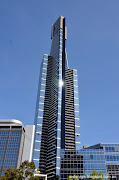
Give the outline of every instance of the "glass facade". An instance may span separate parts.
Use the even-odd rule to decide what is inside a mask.
[[[3,169],[7,169],[11,166],[12,168],[16,168],[17,161],[18,155],[19,147],[21,136],[21,132],[19,131],[11,131],[9,135],[9,138],[7,146],[5,159]]]
[[[101,148],[104,152],[105,162],[108,175],[110,178],[111,179],[119,179],[119,143],[101,143],[87,147],[84,147],[88,150],[95,149],[100,150]]]
[[[41,65],[41,72],[39,83],[38,93],[36,110],[35,123],[34,123],[36,128],[35,132],[35,136],[33,154],[33,159],[37,169],[38,167],[39,169],[39,162],[40,164],[40,169],[42,173],[46,172],[48,168],[52,163],[55,164],[55,171],[56,175],[60,175],[60,160],[61,138],[61,112],[62,90],[62,38],[63,34],[62,29],[60,29],[58,35],[54,33],[54,39],[52,43],[51,53],[50,54],[54,56],[46,56],[46,54],[43,58],[43,63],[41,64],[44,64],[44,59],[45,61],[45,69],[43,69],[43,65]],[[46,162],[46,157],[48,162],[49,166],[43,163]],[[50,150],[48,146],[49,142],[51,142],[50,146],[51,146]],[[45,78],[44,82],[41,81]],[[52,155],[54,156],[51,156],[51,150],[52,151]],[[51,128],[52,126],[52,131],[50,130]],[[49,161],[49,156],[51,157]],[[52,145],[53,142],[53,147]],[[43,161],[41,160],[44,159]]]
[[[60,173],[60,157],[61,137],[61,115],[62,85],[62,39],[63,33],[61,28],[58,33],[58,35],[54,33],[54,39],[52,43],[51,53],[49,53],[53,56],[49,56],[45,55],[43,58],[43,61],[41,67],[41,72],[42,72],[40,76],[39,83],[37,102],[36,110],[35,123],[34,123],[36,128],[35,133],[35,137],[33,153],[33,159],[37,169],[38,167],[39,169],[39,163],[40,161],[40,166],[41,172],[42,172],[46,171],[47,165],[44,165],[42,159],[47,159],[43,156],[45,156],[49,157],[49,154],[51,150],[55,158],[55,160],[53,160],[51,155],[50,153],[51,158],[51,162],[55,163],[56,174],[59,175]],[[53,141],[51,142],[55,145],[55,149],[53,146],[50,151],[47,146],[50,141],[54,135],[55,138],[54,143]],[[52,102],[54,98],[55,96],[56,103],[54,103],[54,107],[53,108]],[[49,109],[56,108],[56,112]],[[46,151],[44,149],[48,150],[47,151],[45,155],[42,154]],[[50,129],[52,125],[53,129],[51,132]],[[52,132],[53,135],[52,137],[50,137]],[[44,140],[45,137],[47,137],[47,140]],[[45,67],[43,67],[44,62],[45,63]],[[46,114],[48,114],[48,118],[47,119]],[[54,120],[54,114],[56,118]],[[53,76],[51,72],[55,73],[53,74]],[[48,119],[51,117],[53,119]],[[50,120],[52,124],[48,124],[50,123]],[[49,164],[51,163],[48,160]],[[49,136],[49,132],[50,130],[50,134]],[[50,85],[50,90],[49,88]],[[55,93],[54,91],[55,88]],[[54,123],[55,120],[55,125]],[[55,128],[55,133],[54,131]]]
[[[75,146],[76,150],[80,149],[80,124],[79,120],[80,122],[79,115],[79,103],[78,88],[78,79],[77,70],[74,69],[73,71],[73,75],[74,89],[74,107],[75,121]]]
[[[111,143],[113,144],[109,143],[111,144],[105,143],[101,143],[100,146],[101,148],[102,146],[104,151],[106,164],[108,175],[109,173],[109,177],[110,175],[113,180],[114,178],[115,177],[116,177],[115,179],[119,179],[119,144],[114,143],[116,144]]]
[[[6,131],[0,131],[0,169],[2,170],[3,163],[6,150],[7,143],[8,139],[9,131],[4,132]]]
[[[22,123],[20,121],[14,120],[1,120],[0,123],[0,176],[5,173],[6,169],[7,169],[11,166],[13,168],[18,168],[21,162],[22,157],[23,147],[23,143],[21,143],[21,139],[23,138],[24,140],[25,133],[22,127]],[[21,153],[20,151],[21,148]]]
[[[36,168],[39,168],[40,151],[41,142],[42,130],[43,117],[44,105],[45,93],[46,81],[47,71],[48,55],[46,54],[44,54],[41,66],[40,77],[39,82],[38,93],[36,109],[35,122],[34,120],[35,128],[35,134],[34,145],[33,156],[33,160],[35,164]]]
[[[74,175],[77,176],[78,179],[87,179],[89,176],[94,170],[97,172],[102,172],[103,176],[103,179],[118,180],[119,178],[119,144],[117,143],[101,143],[96,145],[90,146],[85,146],[85,148],[84,149],[76,150],[61,150],[61,172],[60,176],[61,180],[69,179],[68,178],[69,176],[74,177]]]
[[[33,153],[33,159],[36,166],[40,170],[41,174],[47,174],[49,180],[58,177],[63,180],[67,179],[70,175],[71,176],[77,175],[80,180],[82,175],[85,180],[94,170],[98,172],[102,172],[106,180],[108,175],[110,178],[114,179],[113,175],[114,176],[119,179],[119,144],[108,144],[104,143],[91,146],[86,146],[82,149],[80,149],[80,130],[79,107],[78,82],[78,77],[77,70],[69,68],[67,58],[65,44],[65,40],[67,39],[67,35],[65,23],[65,18],[61,15],[52,27],[51,37],[52,41],[50,55],[44,54],[41,66],[36,107],[35,122],[34,120],[35,128],[35,135]],[[6,154],[4,147],[1,152],[2,154]],[[5,138],[4,144],[6,145],[7,141]],[[7,139],[7,134],[5,136]],[[5,161],[6,165],[8,163]],[[16,146],[17,149],[17,143]]]
[[[61,180],[69,179],[68,178],[69,176],[73,177],[74,175],[77,176],[78,179],[87,179],[87,178],[93,171],[94,170],[98,172],[102,172],[106,179],[107,177],[107,171],[105,162],[105,158],[104,151],[102,150],[88,150],[82,149],[80,150],[61,150]]]
[[[42,174],[48,174],[48,179],[52,179],[56,176],[60,176],[61,160],[61,149],[63,148],[80,149],[79,117],[78,88],[77,71],[75,70],[69,69],[67,60],[65,44],[66,37],[66,33],[65,18],[61,15],[52,27],[52,31],[51,35],[52,43],[51,48],[50,55],[44,55],[43,60],[41,66],[39,83],[38,87],[38,91],[36,108],[35,121],[34,120],[35,128],[35,135],[33,153],[33,160],[36,166]],[[69,105],[70,107],[70,116],[69,113]],[[71,97],[68,97],[70,93]],[[66,76],[64,75],[66,71]]]
[[[61,28],[59,31],[59,49],[58,47],[59,52],[57,53],[59,53],[58,57],[59,67],[59,76],[58,83],[59,81],[58,86],[58,107],[57,122],[57,132],[56,139],[57,137],[56,148],[57,148],[56,151],[56,175],[60,175],[60,156],[61,140],[61,108],[62,92],[62,46],[63,32]]]

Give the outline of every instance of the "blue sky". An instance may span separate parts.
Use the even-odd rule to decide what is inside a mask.
[[[38,82],[41,61],[44,53],[49,53],[51,44],[51,26],[61,14],[66,17],[66,23],[68,31],[68,38],[66,43],[69,65],[70,68],[78,69],[79,81],[80,112],[81,136],[82,147],[85,144],[93,144],[101,142],[114,142],[119,143],[119,64],[119,0],[74,0],[59,0],[61,1],[47,0],[11,0],[1,1],[0,2],[0,86],[0,119],[5,118],[13,118],[21,121],[25,124],[33,124],[35,111]]]

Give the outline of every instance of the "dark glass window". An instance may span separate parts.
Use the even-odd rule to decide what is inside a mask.
[[[90,159],[93,159],[93,155],[90,155]]]

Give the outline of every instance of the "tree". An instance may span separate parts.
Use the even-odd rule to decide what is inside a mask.
[[[77,176],[75,174],[74,176],[74,180],[79,180]]]
[[[38,177],[34,177],[33,174],[33,173],[35,169],[35,165],[33,161],[32,162],[24,161],[20,166],[20,168],[18,169],[12,169],[10,166],[9,169],[7,169],[4,176],[2,176],[1,180],[38,180]]]
[[[73,177],[71,176],[68,177],[68,180],[79,180],[77,176],[75,174]]]
[[[68,180],[72,180],[74,179],[70,176],[69,175]]]
[[[6,179],[11,180],[15,179],[18,172],[18,170],[16,169],[12,169],[10,166],[9,169],[6,170],[5,175],[6,176],[2,176],[1,180],[8,180]]]
[[[93,179],[94,180],[103,180],[103,175],[102,171],[100,172],[99,173],[94,170],[90,175],[89,178],[86,179],[91,180]]]

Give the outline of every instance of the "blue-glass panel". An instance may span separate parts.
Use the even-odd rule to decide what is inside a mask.
[[[37,120],[37,124],[42,124],[42,118],[38,117]]]
[[[38,116],[43,117],[43,111],[38,110]]]
[[[58,107],[58,113],[61,113],[61,107]]]
[[[61,152],[60,148],[57,148],[58,155],[59,153],[60,155],[60,150]]]
[[[5,132],[0,132],[0,168],[2,168],[4,157],[6,149],[6,148],[8,137],[9,132],[7,132],[3,131]]]
[[[74,72],[74,80],[77,80],[77,76]]]
[[[43,57],[45,60],[48,60],[48,54],[44,54]]]
[[[57,123],[57,129],[60,129],[61,127],[61,121]],[[61,130],[60,133],[58,130],[58,136],[59,138],[61,134]],[[59,119],[61,120],[60,117]]]
[[[47,68],[47,62],[44,62],[43,64],[43,68]]]
[[[45,90],[45,87],[42,83],[41,86],[41,90]]]
[[[35,135],[35,139],[37,140],[41,140],[41,134],[37,133]]]
[[[12,131],[14,132],[10,132],[9,140],[7,150],[5,159],[4,168],[9,168],[11,166],[12,168],[16,168],[18,154],[20,141],[21,135],[21,131],[17,132],[19,131]]]
[[[42,97],[40,97],[39,102],[44,103],[44,96]]]
[[[78,92],[77,94],[74,90],[74,97],[77,98],[78,98]]]
[[[40,91],[40,96],[44,96],[45,95],[45,91]]]
[[[75,119],[75,125],[79,126],[80,124],[80,120],[79,119]]]
[[[40,151],[35,151],[34,149],[34,158],[32,159],[39,159],[40,153]]]
[[[79,99],[75,99],[74,97],[75,104],[79,104]]]
[[[39,161],[35,160],[33,160],[35,165],[35,167],[39,167]]]
[[[58,175],[59,177],[60,173],[60,169],[56,169],[56,175]]]
[[[39,104],[39,109],[43,109],[42,110],[44,109],[44,104],[41,104],[41,101]]]
[[[76,149],[80,149],[80,143],[76,143],[75,146],[76,144]]]
[[[35,147],[34,148],[39,150],[40,148],[40,142],[35,142]]]
[[[61,135],[61,131],[57,130],[57,137],[59,137],[60,139]]]
[[[42,126],[37,125],[36,130],[37,132],[41,132],[42,130]]]
[[[37,102],[38,102],[37,109],[38,107],[37,111],[38,117],[36,117],[35,122],[36,126],[35,130],[34,148],[33,153],[33,159],[39,159],[40,154],[39,151],[35,151],[35,147],[36,148],[40,150],[40,143],[37,143],[35,140],[40,141],[41,141],[42,125],[43,118],[44,102],[45,91],[46,83],[47,67],[48,59],[48,55],[46,54],[44,54],[41,67],[41,72],[42,72],[40,76],[39,85],[39,89],[38,96],[39,98]],[[36,168],[40,167],[39,166],[37,162],[36,160],[36,162],[34,161],[36,165]]]
[[[78,86],[75,86],[75,91],[78,92]]]
[[[78,81],[74,80],[74,85],[77,86],[78,86]]]
[[[41,84],[44,84],[45,86],[46,80],[47,79],[42,79],[41,82]]]
[[[57,166],[55,167],[60,167],[60,158],[56,157],[57,162]]]
[[[46,79],[46,73],[42,73],[42,78]]]
[[[80,133],[80,127],[75,127],[75,133],[81,134]]]
[[[76,135],[75,137],[76,141],[77,142],[80,142],[80,135]],[[76,144],[77,144],[77,143],[76,143]]]
[[[79,111],[79,105],[75,105],[75,111]]]
[[[59,144],[61,144],[60,139],[57,139],[57,147],[58,147],[62,146]],[[60,154],[58,150],[57,152],[57,156],[60,157]]]
[[[90,159],[93,159],[93,155],[90,155]]]
[[[75,114],[75,118],[80,118],[79,117],[79,112],[76,112]],[[77,120],[78,119],[76,119],[76,120]]]
[[[63,47],[59,46],[58,54],[57,58],[58,56],[61,60],[59,61],[59,68],[58,66],[59,70],[58,85],[59,85],[58,88],[58,114],[57,121],[58,119],[57,124],[57,129],[60,129],[61,130],[61,122],[58,121],[61,121],[61,99],[62,93],[61,95],[62,89],[61,83],[62,81],[62,75],[61,77],[62,73],[62,59],[61,59],[62,57],[62,48]],[[56,167],[61,167],[60,166],[60,159],[58,158],[56,158]],[[60,147],[61,145],[61,139],[57,139],[57,147]],[[62,131],[57,130],[57,137],[61,138],[61,132]],[[60,149],[57,148],[56,155],[58,157],[60,157]],[[58,169],[56,168],[56,175],[60,175],[60,169]],[[60,43],[61,46],[62,44],[62,38],[58,40],[61,40]],[[59,33],[60,35],[61,30],[60,28]],[[61,34],[59,38],[63,36]]]
[[[61,158],[63,159],[64,158],[64,154],[61,154]]]

